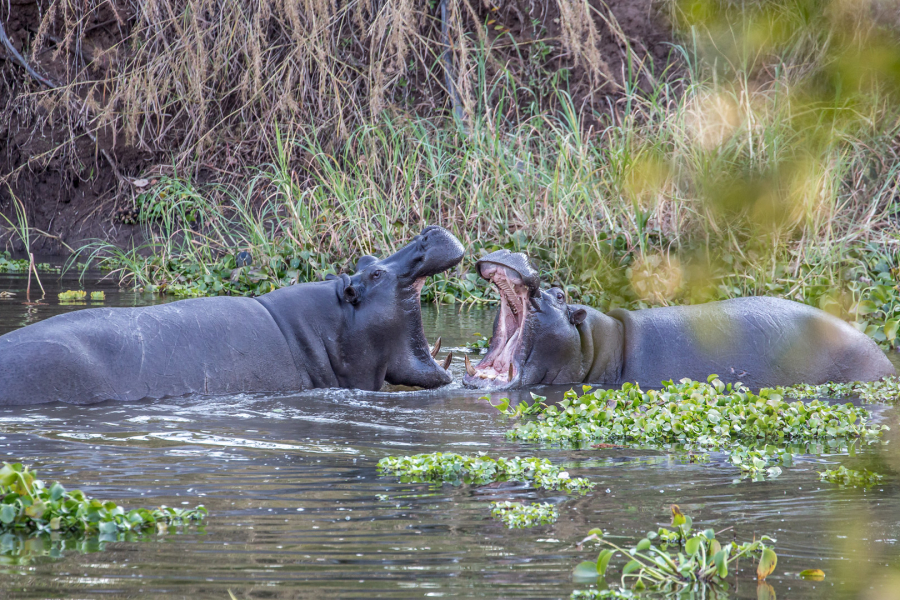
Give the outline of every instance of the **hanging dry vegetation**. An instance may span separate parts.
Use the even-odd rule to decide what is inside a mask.
[[[239,176],[243,166],[260,164],[272,158],[276,127],[285,138],[298,139],[313,134],[330,149],[343,142],[355,127],[385,111],[431,117],[455,114],[467,122],[484,113],[511,123],[555,105],[559,88],[569,90],[584,115],[609,109],[623,85],[627,68],[640,70],[665,60],[667,34],[647,1],[605,3],[601,0],[362,0],[343,2],[324,0],[13,0],[9,14],[0,7],[0,19],[9,38],[0,70],[1,135],[9,142],[0,159],[0,177],[31,207],[34,225],[46,227],[60,205],[84,196],[85,202],[114,197],[129,175],[138,175],[155,165],[168,165],[202,180]],[[0,202],[8,201],[8,190],[1,191]],[[96,207],[82,206],[82,217]]]

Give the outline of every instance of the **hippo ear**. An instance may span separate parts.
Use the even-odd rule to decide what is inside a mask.
[[[345,301],[352,305],[356,305],[359,301],[359,295],[357,289],[350,285],[345,287],[343,293],[343,297]]]
[[[577,326],[583,323],[587,315],[586,309],[580,308],[575,310],[569,309],[569,317],[570,323]]]
[[[360,299],[358,290],[353,285],[348,275],[342,274],[334,279],[339,279],[343,285],[343,288],[338,287],[338,297],[344,301],[352,305],[356,305]]]
[[[363,270],[378,260],[375,256],[367,255],[362,257],[358,260],[354,269],[354,272],[357,273]]]

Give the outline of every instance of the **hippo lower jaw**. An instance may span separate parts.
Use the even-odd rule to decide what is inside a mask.
[[[521,274],[511,267],[491,262],[487,262],[480,266],[480,275],[492,283],[500,296],[500,309],[487,354],[477,365],[473,366],[466,355],[466,373],[463,379],[464,386],[477,389],[502,389],[516,386],[520,377],[522,360],[520,355],[526,333],[525,328],[532,306],[529,286]]]

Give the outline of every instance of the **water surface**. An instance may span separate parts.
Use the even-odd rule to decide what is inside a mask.
[[[178,598],[227,600],[229,590],[238,598],[562,598],[585,585],[572,582],[571,569],[581,560],[596,558],[596,549],[575,547],[591,527],[600,527],[630,543],[669,521],[669,504],[678,503],[699,528],[727,529],[719,538],[743,541],[765,533],[777,538],[778,568],[769,581],[780,598],[879,598],[896,584],[900,536],[900,487],[892,473],[900,464],[891,446],[857,449],[852,457],[831,448],[814,448],[773,481],[734,483],[738,474],[723,454],[713,453],[709,464],[691,464],[675,453],[636,449],[564,449],[507,442],[503,434],[512,424],[473,392],[453,386],[436,391],[376,393],[322,389],[289,396],[188,397],[126,404],[109,402],[85,407],[58,404],[0,409],[0,457],[33,465],[44,478],[132,507],[205,505],[211,513],[205,526],[135,542],[106,543],[101,553],[66,552],[60,559],[40,558],[30,564],[0,567],[0,596],[7,598]],[[376,473],[375,465],[382,456],[437,451],[545,457],[597,482],[596,490],[583,498],[536,490],[520,483],[477,487],[402,483]],[[0,289],[16,293],[12,299],[0,299],[0,333],[64,312],[93,305],[58,305],[57,292],[80,287],[74,278],[43,277],[49,299],[40,305],[24,305],[24,279],[0,274]],[[441,334],[445,351],[458,350],[476,332],[489,333],[493,311],[425,306],[426,333],[431,341]],[[560,519],[555,525],[512,531],[490,518],[489,503],[498,499],[558,502]],[[885,484],[864,493],[819,482],[816,471],[838,463],[888,472]],[[106,291],[105,306],[145,305],[161,301],[159,297],[124,291],[92,274],[84,289]],[[748,561],[729,597],[757,598],[755,575]],[[825,582],[802,581],[795,574],[811,567],[826,571]],[[897,420],[894,409],[878,409],[877,417],[894,427]],[[535,390],[558,399],[564,389]]]

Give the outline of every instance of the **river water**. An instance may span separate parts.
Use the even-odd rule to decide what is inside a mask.
[[[206,505],[210,514],[204,526],[135,541],[107,543],[97,552],[64,551],[60,558],[41,557],[0,567],[0,598],[176,598],[230,600],[229,591],[237,598],[563,598],[588,584],[572,582],[572,570],[579,561],[596,558],[596,548],[575,546],[592,527],[601,527],[623,543],[636,542],[649,530],[668,525],[672,502],[691,515],[697,528],[729,529],[719,539],[745,541],[766,533],[777,539],[778,567],[768,580],[772,590],[758,590],[753,565],[747,560],[727,598],[753,598],[773,591],[781,598],[896,598],[900,587],[900,501],[898,439],[884,446],[858,449],[853,456],[820,448],[801,456],[774,481],[734,483],[738,473],[723,453],[713,453],[709,463],[692,464],[665,452],[637,449],[561,449],[508,442],[503,435],[512,423],[471,392],[454,385],[435,392],[370,392],[319,390],[279,397],[251,396],[185,398],[80,407],[59,404],[0,409],[0,458],[32,465],[41,477],[129,507]],[[515,483],[480,487],[400,483],[396,477],[380,476],[374,466],[382,456],[434,451],[545,457],[599,484],[588,496],[572,497]],[[14,298],[0,299],[0,334],[61,312],[93,305],[59,305],[57,292],[81,287],[73,277],[43,276],[49,299],[39,306],[24,305],[24,278],[0,274],[0,291],[15,292]],[[426,306],[424,312],[427,338],[443,337],[443,352],[457,350],[477,332],[490,332],[493,311]],[[497,500],[549,501],[560,505],[557,524],[512,531],[490,517],[489,502]],[[850,467],[866,466],[888,474],[884,484],[863,493],[819,482],[816,471],[840,462]],[[105,306],[147,305],[160,298],[124,291],[91,275],[83,288],[106,291]],[[796,573],[815,567],[827,573],[824,582],[805,581]],[[876,418],[896,428],[895,410],[874,407]],[[538,392],[558,399],[564,390],[544,389]],[[610,582],[622,567],[615,561]],[[458,378],[462,362],[453,362]]]

